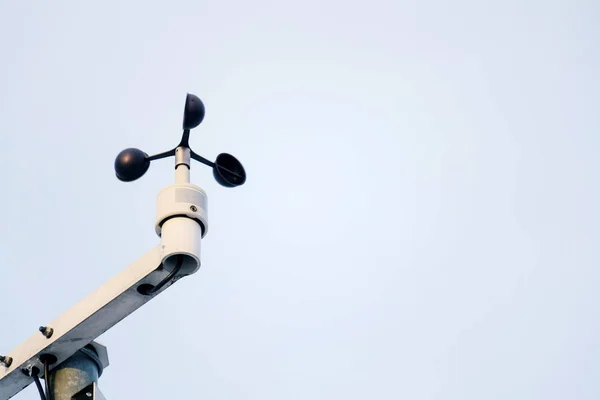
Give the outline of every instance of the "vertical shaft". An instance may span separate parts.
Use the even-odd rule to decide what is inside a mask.
[[[175,159],[175,184],[190,183],[190,159],[191,161],[190,149],[187,147],[181,146],[176,148]]]
[[[94,351],[87,348],[83,348],[52,370],[49,379],[51,386],[52,395],[51,400],[70,400],[76,394],[92,383],[97,381],[102,372],[102,365]]]

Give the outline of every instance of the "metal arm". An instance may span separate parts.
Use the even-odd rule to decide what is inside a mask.
[[[160,246],[157,246],[59,317],[47,325],[55,331],[49,339],[38,332],[8,354],[14,359],[9,368],[0,367],[0,400],[7,400],[19,392],[33,382],[33,378],[24,374],[21,370],[30,370],[35,367],[42,372],[44,367],[40,357],[44,354],[52,354],[57,360],[53,366],[61,363],[146,303],[156,295],[143,295],[137,292],[136,287],[144,283],[156,284],[167,275],[169,271],[157,270],[162,258]]]

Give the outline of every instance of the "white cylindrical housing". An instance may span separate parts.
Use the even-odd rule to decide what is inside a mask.
[[[157,216],[155,224],[156,233],[161,237],[161,248],[163,267],[170,272],[175,267],[176,255],[185,255],[181,273],[188,274],[196,272],[200,266],[201,239],[205,236],[208,228],[207,209],[207,197],[205,192],[195,185],[183,183],[168,186],[159,193],[157,201]]]
[[[161,247],[163,268],[168,271],[172,271],[175,267],[178,256],[183,255],[183,263],[180,272],[186,275],[192,274],[198,270],[201,264],[200,258],[202,230],[198,222],[192,219],[184,217],[175,217],[167,220],[162,226]]]

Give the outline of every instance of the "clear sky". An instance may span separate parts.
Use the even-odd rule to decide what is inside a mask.
[[[123,147],[138,147],[150,154],[170,149],[178,143],[185,92],[195,93],[206,103],[206,119],[191,137],[192,148],[209,159],[224,151],[238,156],[248,172],[247,185],[233,190],[216,185],[209,169],[193,164],[192,180],[208,192],[210,231],[203,243],[203,266],[197,274],[184,279],[101,337],[112,361],[99,383],[108,400],[132,398],[262,399],[598,399],[600,395],[600,250],[599,173],[600,3],[593,1],[298,1],[4,1],[0,3],[0,169],[2,176],[0,354],[6,353],[159,243],[153,229],[156,194],[173,180],[173,160],[156,161],[141,180],[126,185],[114,178],[113,159]],[[36,399],[33,385],[15,399]]]

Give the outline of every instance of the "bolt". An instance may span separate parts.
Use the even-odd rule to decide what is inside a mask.
[[[8,368],[12,363],[13,360],[12,357],[4,356],[0,356],[0,364],[1,364]]]
[[[53,334],[53,328],[46,327],[44,326],[40,326],[39,330],[45,337],[49,339]]]
[[[197,211],[197,207],[193,205],[191,207],[190,205],[190,209],[192,212],[196,212]]]

